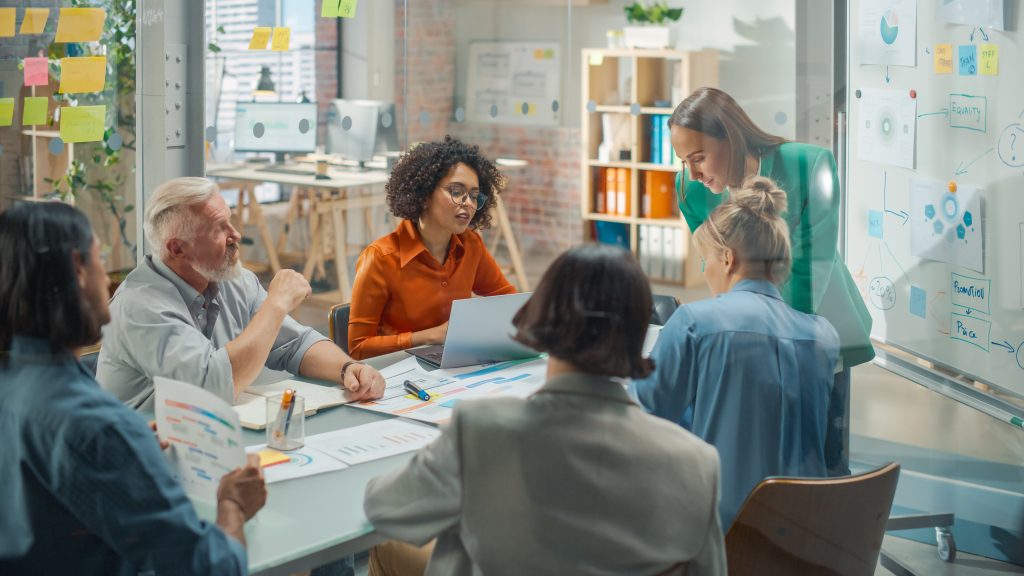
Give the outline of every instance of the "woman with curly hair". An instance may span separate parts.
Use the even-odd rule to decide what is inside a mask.
[[[420,144],[402,156],[385,185],[387,203],[393,215],[402,220],[395,231],[375,241],[363,251],[357,263],[353,288],[348,336],[350,355],[358,360],[426,344],[444,343],[452,301],[473,296],[490,296],[514,293],[515,289],[507,280],[475,231],[490,226],[490,210],[505,185],[505,177],[477,148],[446,135],[445,140]]]

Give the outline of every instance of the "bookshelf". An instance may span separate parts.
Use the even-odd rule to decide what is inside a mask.
[[[699,258],[690,258],[690,234],[675,202],[674,179],[682,165],[671,151],[666,123],[676,104],[699,86],[718,86],[718,54],[714,50],[694,51],[631,49],[583,49],[582,54],[581,210],[588,239],[607,241],[612,234],[636,255],[652,281],[690,286],[702,283]],[[659,234],[658,244],[650,243],[654,227]],[[671,237],[670,249],[661,239]]]

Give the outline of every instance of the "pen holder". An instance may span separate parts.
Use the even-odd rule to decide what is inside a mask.
[[[282,451],[297,449],[304,445],[305,432],[304,427],[305,423],[304,400],[302,396],[295,395],[292,406],[290,410],[282,408],[282,394],[267,398],[266,408],[267,412],[267,426],[266,430],[267,446]]]

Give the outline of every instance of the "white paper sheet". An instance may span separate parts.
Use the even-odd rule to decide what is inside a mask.
[[[983,26],[1001,30],[1005,30],[1005,0],[942,0],[940,10],[940,16],[943,21],[956,24],[961,24]]]
[[[165,453],[176,476],[190,497],[214,502],[219,481],[224,474],[245,465],[245,455],[242,442],[241,424],[237,415],[226,402],[197,386],[156,376],[155,380],[155,410],[158,436],[171,445]]]
[[[948,191],[948,183],[935,180],[911,179],[910,202],[911,248],[914,256],[951,263],[984,273],[984,257],[983,240],[984,236],[981,191],[975,187],[959,185],[955,194]]]
[[[304,447],[282,453],[290,457],[289,461],[271,465],[263,469],[265,480],[267,484],[293,479],[300,478],[347,468],[346,464],[308,445]],[[254,454],[266,448],[265,444],[245,448],[247,453]]]
[[[440,435],[438,429],[398,419],[391,419],[306,437],[306,445],[351,465],[367,462],[419,449],[427,445]]]
[[[917,99],[911,98],[908,90],[873,89],[860,89],[858,127],[858,156],[860,160],[892,165],[910,169],[914,168]]]
[[[917,0],[861,0],[858,29],[860,50],[859,52],[860,64],[916,66],[916,26]]]
[[[243,426],[252,429],[262,429],[266,427],[266,399],[280,395],[288,388],[294,389],[299,396],[303,397],[305,404],[305,412],[307,416],[315,414],[319,409],[340,405],[346,402],[344,395],[340,388],[315,384],[290,379],[268,384],[250,386],[236,398],[233,406]]]

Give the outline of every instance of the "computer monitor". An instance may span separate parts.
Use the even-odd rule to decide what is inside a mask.
[[[234,151],[239,152],[273,152],[282,155],[286,153],[310,153],[316,151],[317,137],[317,107],[315,103],[251,102],[238,102],[236,106],[235,139]]]
[[[350,160],[358,161],[360,165],[373,159],[374,155],[390,151],[398,150],[398,143],[394,104],[390,102],[367,100],[356,100],[336,99],[331,102],[327,114],[327,132],[325,152],[329,154],[336,154]]]

